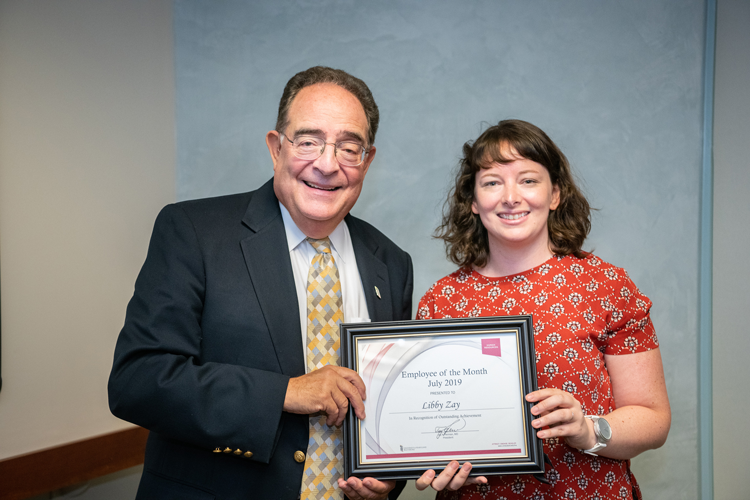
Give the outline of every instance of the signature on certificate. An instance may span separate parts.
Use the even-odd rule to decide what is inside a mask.
[[[460,431],[466,427],[466,422],[464,418],[460,418],[446,426],[436,426],[435,429],[436,439],[439,439],[449,433],[454,433]]]

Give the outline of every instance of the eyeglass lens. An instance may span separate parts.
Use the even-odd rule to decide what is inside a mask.
[[[316,159],[322,155],[327,145],[322,139],[315,137],[305,136],[301,136],[291,141],[297,157],[304,160],[312,160]],[[365,150],[363,146],[356,142],[343,141],[335,144],[335,154],[337,159],[342,165],[351,166],[357,166],[363,162]]]

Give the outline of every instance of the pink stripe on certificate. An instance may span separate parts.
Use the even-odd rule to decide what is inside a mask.
[[[521,453],[522,449],[496,449],[492,450],[481,450],[461,451],[439,452],[411,453],[402,453],[379,455],[366,455],[367,460],[376,459],[392,459],[398,457],[410,458],[423,457],[446,456],[482,455],[491,454],[506,454]]]

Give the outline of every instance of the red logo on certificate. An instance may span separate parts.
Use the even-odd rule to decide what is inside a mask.
[[[499,338],[490,338],[486,339],[481,339],[482,347],[482,354],[486,355],[490,355],[494,356],[501,357],[501,347]]]

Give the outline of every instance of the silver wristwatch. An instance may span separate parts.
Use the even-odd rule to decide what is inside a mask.
[[[585,415],[585,418],[591,419],[593,421],[594,431],[597,441],[594,447],[586,450],[580,450],[590,455],[596,455],[596,452],[606,447],[608,442],[612,439],[612,430],[607,420],[602,417],[594,415]]]

